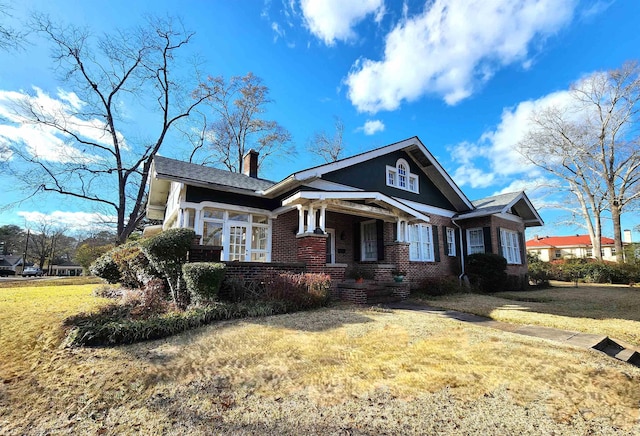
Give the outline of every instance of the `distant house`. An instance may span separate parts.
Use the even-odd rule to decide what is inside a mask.
[[[536,235],[533,239],[527,241],[526,246],[527,252],[538,256],[541,260],[546,261],[569,258],[596,258],[589,235],[561,236],[552,236],[540,237]],[[616,261],[616,252],[613,238],[601,237],[601,252],[603,260],[612,261]]]
[[[330,274],[334,283],[340,283],[354,266],[367,270],[376,281],[388,281],[392,270],[401,270],[412,286],[418,286],[423,279],[464,274],[466,255],[473,253],[491,252],[503,255],[508,261],[508,274],[518,279],[521,287],[527,272],[524,231],[529,227],[542,225],[542,220],[524,192],[515,192],[471,202],[418,138],[414,137],[334,162],[295,172],[278,182],[258,178],[258,154],[251,149],[244,157],[244,173],[236,173],[156,156],[151,169],[147,218],[163,221],[162,229],[192,228],[199,237],[193,253],[209,247],[214,254],[211,258],[218,259],[237,269],[244,267],[243,274],[250,277],[259,266],[300,266],[306,271]],[[283,160],[280,165],[292,165],[291,161]]]
[[[23,265],[23,256],[5,255],[0,254],[0,275],[13,275],[18,274],[21,272]]]
[[[55,264],[50,267],[49,274],[53,276],[78,276],[82,275],[83,269],[81,265],[70,262],[66,262],[59,264]]]

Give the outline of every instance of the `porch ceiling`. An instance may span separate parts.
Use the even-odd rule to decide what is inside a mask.
[[[381,219],[388,222],[396,222],[398,218],[406,219],[412,221],[419,221],[430,222],[429,217],[410,207],[392,198],[378,192],[314,191],[301,191],[281,201],[283,205],[297,205],[318,207],[325,206],[327,210],[372,218]]]

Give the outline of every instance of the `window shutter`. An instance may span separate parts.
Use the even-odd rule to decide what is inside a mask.
[[[439,236],[438,231],[438,226],[433,225],[432,228],[433,241],[434,253],[434,259],[436,262],[440,262],[441,258],[440,257]],[[445,237],[445,242],[446,240],[446,235]]]
[[[381,220],[376,220],[376,232],[377,252],[377,256],[379,261],[384,260],[384,222]]]
[[[483,227],[484,243],[485,249],[485,253],[493,253],[492,247],[491,236],[491,227]]]
[[[360,222],[355,222],[353,230],[353,255],[355,261],[361,261],[361,231]]]
[[[524,237],[524,233],[522,232],[518,232],[519,243],[520,247],[521,263],[522,265],[526,265],[526,247]]]
[[[463,256],[463,250],[461,241],[460,236],[461,231],[459,229],[455,228],[454,229],[454,238],[456,249],[456,256]]]
[[[466,256],[468,253],[468,237],[467,230],[463,230],[462,233],[460,243],[461,256]]]
[[[502,238],[501,229],[502,228],[498,227],[495,229],[497,230],[497,234],[498,254],[503,256],[504,257],[502,245]]]

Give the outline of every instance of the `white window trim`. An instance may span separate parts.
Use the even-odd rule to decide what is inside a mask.
[[[467,245],[468,251],[466,252],[470,255],[471,254],[480,253],[484,253],[486,252],[486,248],[484,244],[484,233],[483,228],[472,228],[466,230],[467,234]],[[478,231],[479,231],[482,236],[482,251],[473,250],[472,248],[471,241],[471,233]],[[481,245],[477,245],[474,247],[478,247]]]
[[[410,244],[409,253],[410,261],[414,261],[431,262],[435,261],[433,231],[433,227],[429,224],[413,224],[408,227],[408,240]],[[418,244],[418,257],[412,257],[411,245]],[[412,233],[411,228],[416,227],[418,228],[418,241],[412,240]],[[422,238],[423,233],[421,229],[426,228],[428,229],[429,241],[427,242],[423,241]],[[423,248],[428,244],[427,251]]]
[[[418,175],[411,173],[409,163],[403,158],[397,160],[396,166],[386,166],[385,179],[386,185],[392,187],[414,193],[419,193],[419,179]],[[400,166],[404,166],[405,170],[405,186],[400,186]],[[409,189],[413,183],[414,190]]]
[[[330,241],[329,251],[330,251],[331,262],[328,264],[332,265],[336,263],[336,251],[335,230],[330,228],[325,228],[325,232],[331,236],[327,239]]]
[[[447,252],[448,256],[456,257],[456,254],[455,231],[455,230],[456,229],[447,227],[446,230],[446,234]]]
[[[204,208],[195,212],[199,216],[198,233],[204,236],[204,222],[214,222],[223,224],[221,261],[229,261],[230,249],[230,228],[233,226],[245,226],[247,229],[247,236],[245,242],[245,259],[240,261],[250,262],[253,251],[254,252],[266,254],[265,262],[271,262],[272,240],[272,219],[267,214],[261,213],[256,213],[240,210],[227,210],[217,207],[212,207],[212,209],[217,209],[223,211],[223,218],[204,218]],[[266,250],[256,250],[252,249],[251,244],[252,233],[254,227],[267,228],[267,241]],[[234,213],[245,213],[249,216],[247,221],[235,221],[229,219],[229,212]],[[267,216],[267,224],[253,223],[253,214]]]
[[[522,264],[521,253],[520,240],[518,232],[506,229],[500,229],[500,233],[502,252],[502,256],[507,260],[507,264]]]
[[[364,235],[364,226],[373,224],[376,231],[377,232],[377,228],[375,228],[376,220],[367,220],[369,221],[364,221],[360,223],[361,255],[361,261],[378,261],[377,244],[377,234],[376,235],[376,253],[374,257],[366,257],[366,253]]]

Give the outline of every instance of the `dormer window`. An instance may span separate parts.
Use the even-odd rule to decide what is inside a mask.
[[[389,166],[386,167],[386,180],[387,186],[395,187],[396,188],[406,190],[411,192],[418,193],[418,176],[409,172],[409,166],[406,160],[402,159],[398,159],[395,167]]]

